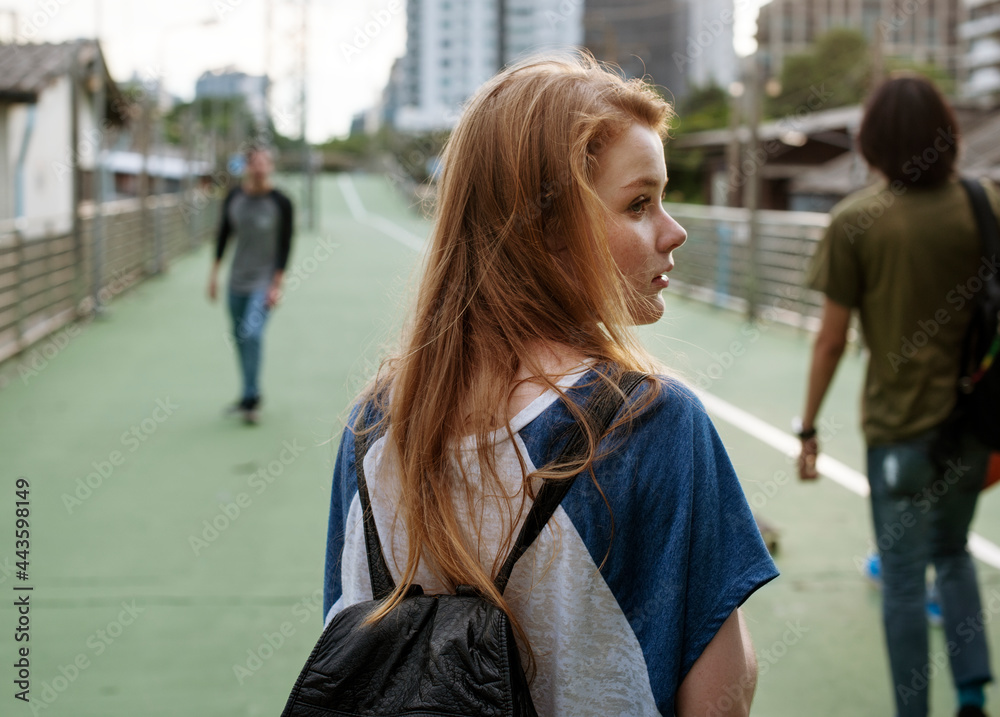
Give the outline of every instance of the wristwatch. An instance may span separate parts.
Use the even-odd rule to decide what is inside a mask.
[[[792,421],[792,430],[799,439],[805,441],[813,438],[817,435],[817,431],[815,427],[804,429],[801,418],[796,416]]]

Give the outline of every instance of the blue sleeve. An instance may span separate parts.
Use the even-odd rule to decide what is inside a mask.
[[[626,436],[607,439],[619,444],[594,467],[598,488],[589,480],[577,480],[563,504],[622,610],[642,649],[658,708],[664,715],[672,715],[676,692],[687,673],[729,615],[757,589],[778,574],[762,540],[731,463],[709,418],[696,396],[677,382],[665,380],[660,396],[631,423]],[[633,400],[648,389],[642,387]]]
[[[767,550],[728,455],[714,426],[699,401],[699,409],[693,412],[693,457],[689,552],[686,567],[687,596],[684,623],[685,636],[680,674],[682,680],[730,614],[761,586],[778,576],[778,572]]]
[[[354,436],[351,429],[356,413],[356,409],[351,414],[347,427],[343,432],[334,467],[331,491],[331,498],[325,561],[323,612],[324,621],[333,604],[339,599],[342,593],[341,572],[341,564],[348,513],[355,494],[357,493],[357,481],[354,464]]]

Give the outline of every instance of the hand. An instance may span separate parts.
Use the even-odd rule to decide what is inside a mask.
[[[210,277],[207,291],[208,297],[211,302],[214,302],[217,298],[217,278],[214,274]]]
[[[798,468],[800,480],[805,481],[815,481],[819,476],[816,466],[819,450],[817,437],[802,440],[800,454],[798,460]]]
[[[269,286],[265,302],[265,308],[270,310],[277,306],[282,296],[280,284],[273,283]]]

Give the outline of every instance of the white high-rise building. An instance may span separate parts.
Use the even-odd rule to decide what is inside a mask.
[[[524,54],[539,50],[579,46],[582,41],[582,0],[507,0],[502,38],[498,21],[498,0],[409,0],[407,4],[407,48],[398,74],[393,81],[399,83],[394,92],[394,116],[391,120],[396,128],[406,131],[424,131],[454,126],[463,102],[504,64]],[[502,62],[499,48],[502,40],[504,47]]]
[[[454,126],[464,101],[502,66],[534,51],[588,47],[598,59],[617,63],[630,76],[648,75],[675,99],[682,99],[691,87],[714,83],[725,88],[736,76],[736,57],[733,45],[733,0],[503,0],[504,22],[499,27],[500,0],[407,0],[407,50],[394,70],[386,94],[387,121],[402,131],[426,131]]]
[[[964,0],[969,17],[959,28],[959,35],[966,44],[967,50],[964,64],[965,74],[961,93],[964,98],[977,101],[988,106],[995,106],[1000,100],[1000,0]]]
[[[734,45],[733,25],[734,17],[734,0],[687,0],[689,19],[688,39],[685,47],[676,51],[691,61],[687,66],[686,85],[704,87],[713,84],[726,89],[737,77],[737,60]]]

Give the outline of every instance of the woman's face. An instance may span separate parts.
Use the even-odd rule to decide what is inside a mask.
[[[668,286],[667,274],[674,266],[671,252],[686,240],[686,232],[663,208],[662,201],[667,179],[662,142],[656,131],[634,122],[630,127],[596,154],[598,168],[595,175],[594,188],[606,206],[605,222],[610,251],[616,263],[638,300],[633,318],[637,324],[653,323],[661,317],[665,308],[660,292]]]

